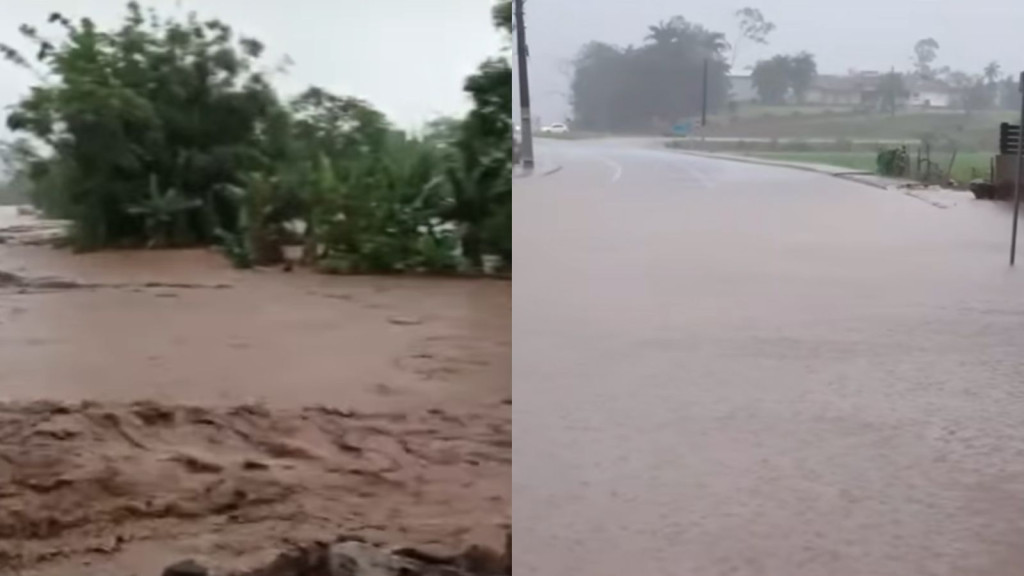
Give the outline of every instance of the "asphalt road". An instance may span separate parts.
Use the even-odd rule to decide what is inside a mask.
[[[1010,215],[1003,206],[966,197],[945,210],[907,195],[804,172],[691,157],[630,141],[540,143],[541,166],[562,166],[557,173],[514,181],[516,276],[513,286],[513,370],[515,437],[513,483],[517,567],[530,576],[762,576],[1018,576],[1024,573],[1024,271],[1007,268]]]

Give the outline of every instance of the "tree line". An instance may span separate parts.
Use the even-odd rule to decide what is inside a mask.
[[[727,74],[729,67],[726,57],[729,45],[723,34],[712,31],[678,16],[650,27],[643,45],[621,47],[595,41],[583,47],[573,62],[574,71],[571,89],[574,125],[577,129],[616,132],[663,130],[684,119],[701,114],[703,98],[703,77],[705,62],[708,66],[708,108],[711,113],[718,111],[726,102],[729,89]]]
[[[486,61],[463,85],[474,106],[464,118],[435,121],[419,136],[396,129],[371,103],[313,86],[293,99],[284,99],[274,86],[275,67],[267,63],[264,43],[239,34],[223,21],[166,17],[130,1],[121,24],[105,30],[88,17],[74,20],[56,12],[49,19],[52,37],[27,24],[19,28],[32,52],[0,44],[0,56],[36,74],[39,81],[7,117],[8,127],[23,138],[6,146],[5,158],[35,204],[52,216],[71,219],[73,245],[82,251],[116,247],[164,247],[220,243],[237,266],[279,262],[285,244],[303,244],[305,261],[327,269],[348,272],[445,271],[480,266],[484,255],[497,255],[511,266],[512,72],[505,54]],[[494,23],[509,40],[512,29],[512,3],[502,0],[494,8]]]
[[[995,60],[986,65],[982,71],[973,73],[937,65],[940,46],[934,38],[924,38],[914,45],[911,69],[904,71],[892,70],[881,75],[876,88],[877,98],[871,102],[879,111],[894,114],[910,95],[911,88],[929,83],[943,85],[948,88],[955,106],[968,113],[977,110],[1001,107],[1014,109],[1019,101],[1017,79],[1011,76],[1003,76],[1000,65]],[[752,71],[751,80],[761,103],[777,105],[791,102],[802,103],[818,74],[815,57],[807,51],[792,55],[778,55],[757,62]]]
[[[751,45],[766,45],[776,28],[758,9],[747,7],[736,11],[737,29],[730,43],[723,34],[677,16],[650,26],[642,44],[622,46],[601,42],[591,42],[583,47],[572,62],[571,101],[574,127],[578,130],[604,132],[665,132],[677,124],[695,120],[701,114],[704,101],[704,65],[708,66],[707,111],[713,115],[726,106],[731,107],[729,74],[742,48]],[[872,88],[870,101],[861,104],[881,112],[893,114],[906,103],[913,87],[929,81],[940,81],[947,86],[955,105],[967,112],[996,107],[1015,107],[1019,101],[1016,78],[1002,76],[999,65],[993,61],[977,74],[936,66],[939,43],[928,37],[915,44],[912,70],[883,73]],[[759,61],[752,67],[751,82],[761,103],[776,105],[804,102],[819,75],[816,57],[807,51],[792,54],[779,54]]]
[[[734,12],[737,26],[733,40],[729,41],[724,33],[708,29],[681,16],[676,16],[651,26],[641,45],[618,46],[601,42],[593,42],[583,46],[572,63],[571,101],[576,129],[615,132],[639,132],[664,131],[679,123],[694,119],[702,113],[705,103],[709,113],[717,113],[729,103],[730,85],[728,75],[742,48],[750,44],[766,44],[776,27],[758,9],[747,7]],[[804,52],[793,57],[775,57],[760,73],[766,91],[784,92],[792,86],[799,91],[805,91],[817,70],[812,57]],[[705,66],[707,71],[706,101],[704,80]],[[780,81],[777,87],[770,83]],[[773,92],[772,99],[779,99]]]

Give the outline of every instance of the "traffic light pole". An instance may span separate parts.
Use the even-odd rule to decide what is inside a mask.
[[[1022,178],[1024,178],[1024,73],[1020,75],[1019,90],[1021,94],[1021,109],[1020,130],[1017,141],[1017,146],[1016,175],[1014,193],[1014,206],[1010,263],[1011,267],[1015,265],[1020,211]]]
[[[528,67],[528,50],[526,38],[524,11],[523,7],[525,0],[515,0],[515,17],[518,54],[518,72],[521,113],[520,121],[521,125],[521,158],[523,169],[532,170],[534,166],[534,156],[529,82]]]

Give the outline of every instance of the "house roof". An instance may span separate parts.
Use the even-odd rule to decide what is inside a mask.
[[[944,82],[936,80],[926,80],[912,77],[907,79],[906,84],[909,90],[916,92],[949,93],[953,92],[952,88]]]
[[[880,76],[859,76],[818,75],[812,85],[812,89],[816,89],[820,91],[844,93],[858,93],[867,90],[872,90],[877,89],[880,80]]]

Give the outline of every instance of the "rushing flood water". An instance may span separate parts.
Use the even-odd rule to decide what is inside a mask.
[[[510,285],[503,281],[400,278],[343,278],[268,270],[241,272],[230,270],[221,256],[207,251],[153,251],[111,252],[79,256],[51,248],[0,246],[0,270],[28,276],[53,276],[115,287],[35,292],[0,289],[0,399],[134,400],[139,399],[221,404],[260,400],[279,405],[319,404],[389,406],[442,402],[459,404],[498,400],[509,395]]]

